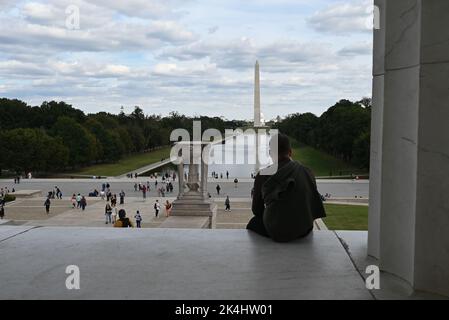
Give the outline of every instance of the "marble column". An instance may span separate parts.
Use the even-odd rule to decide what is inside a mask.
[[[416,289],[440,293],[449,296],[449,154],[449,23],[448,15],[449,11],[449,1],[441,0],[422,1],[421,16],[420,98],[418,115],[419,119],[417,141],[417,174],[415,238],[415,267],[414,284]]]
[[[379,8],[380,20],[380,28],[373,31],[373,42],[374,46],[373,57],[373,86],[371,118],[371,144],[370,165],[369,210],[368,255],[378,259],[380,255],[380,214],[381,192],[382,153],[382,139],[384,96],[385,66],[385,32],[386,0],[375,0],[373,4]]]
[[[208,176],[208,166],[202,155],[201,160],[201,191],[204,199],[208,200],[209,199],[208,194],[207,182]],[[206,148],[207,144],[204,144],[202,147],[203,152],[205,148]]]
[[[422,1],[418,0],[386,0],[385,69],[383,121],[382,132],[380,215],[380,266],[382,270],[395,275],[409,283],[413,289],[449,296],[449,125],[449,20],[446,16],[449,11],[449,1],[443,0]]]
[[[182,198],[182,197],[184,194],[184,163],[182,160],[178,165],[178,180],[179,186],[178,199]]]

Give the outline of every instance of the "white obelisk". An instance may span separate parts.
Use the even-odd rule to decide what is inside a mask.
[[[255,168],[256,175],[260,168],[259,151],[259,141],[258,130],[261,125],[261,115],[260,92],[260,75],[259,64],[256,60],[255,69],[255,76],[254,99],[254,119],[255,141],[255,154],[255,161],[256,159]]]
[[[260,74],[259,65],[258,61],[256,61],[255,68],[255,78],[254,99],[254,127],[256,128],[261,126],[261,116],[260,95]]]

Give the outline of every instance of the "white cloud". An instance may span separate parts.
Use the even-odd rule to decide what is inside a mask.
[[[0,0],[0,96],[22,99],[36,106],[45,100],[64,100],[90,112],[101,111],[118,112],[121,105],[128,106],[141,105],[147,113],[167,113],[173,109],[186,114],[201,113],[232,118],[250,118],[253,98],[253,67],[256,59],[260,60],[262,83],[262,108],[267,118],[292,112],[320,112],[341,98],[359,98],[371,89],[370,48],[371,42],[369,33],[357,32],[357,37],[334,36],[361,29],[362,6],[322,7],[333,0],[313,2],[302,0],[250,0],[243,3],[236,0],[203,2],[178,0],[100,0],[93,2],[85,0],[23,0],[19,2]],[[80,7],[80,30],[69,30],[65,28],[66,8],[70,3]],[[331,22],[337,24],[337,31],[325,27]],[[354,26],[345,22],[346,17],[356,21]],[[300,12],[307,9],[308,14],[294,16],[294,12]],[[317,13],[307,20],[313,7]],[[321,33],[310,34],[310,26]],[[358,5],[362,1],[351,1]]]
[[[333,4],[322,10],[320,10],[307,19],[308,25],[317,31],[326,33],[337,34],[348,34],[362,32],[367,33],[372,32],[372,27],[370,30],[370,21],[372,25],[372,17],[373,1],[365,0],[356,0],[358,1],[344,2]]]
[[[363,55],[368,55],[372,54],[373,47],[372,46],[372,42],[364,41],[365,42],[360,42],[349,45],[344,47],[337,52],[341,56],[347,56],[347,57]]]

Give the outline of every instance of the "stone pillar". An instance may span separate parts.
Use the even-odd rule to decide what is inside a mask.
[[[435,292],[449,296],[449,150],[449,20],[447,16],[449,12],[449,1],[442,0],[422,1],[421,17],[420,76],[420,91],[418,117],[419,117],[417,143],[417,175],[415,237],[415,265],[414,284],[416,289]]]
[[[379,9],[380,19],[380,29],[375,29],[373,37],[374,50],[373,55],[373,86],[371,118],[371,143],[370,166],[369,209],[368,255],[378,259],[380,255],[380,214],[381,192],[382,153],[382,137],[384,98],[385,60],[385,19],[386,13],[385,0],[375,0],[374,5]]]
[[[207,146],[207,144],[205,143],[201,145],[201,184],[200,189],[204,199],[209,199],[209,197],[207,195],[207,181],[208,167],[206,161],[204,161],[203,154],[204,153]]]
[[[386,27],[384,101],[382,136],[380,218],[380,268],[405,280],[416,290],[425,291],[449,296],[449,182],[449,41],[449,20],[445,16],[449,10],[449,0],[386,0]]]
[[[181,161],[178,165],[178,180],[179,186],[178,199],[182,198],[182,197],[184,194],[184,163],[181,159]]]
[[[201,191],[204,199],[208,200],[209,199],[208,194],[208,188],[207,184],[208,178],[208,165],[204,159],[203,160],[203,156],[201,156]],[[204,150],[208,144],[203,144],[202,147],[203,152]]]

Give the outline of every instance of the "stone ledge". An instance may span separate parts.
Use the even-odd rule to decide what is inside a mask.
[[[118,229],[70,227],[44,227],[28,230],[18,227],[0,227],[0,249],[2,256],[0,260],[0,281],[2,285],[0,299],[204,299],[368,299],[372,298],[345,251],[333,232],[325,231],[316,231],[306,238],[287,244],[276,243],[246,230],[170,229]],[[67,290],[65,286],[65,268],[69,265],[76,265],[80,268],[81,290]],[[9,238],[3,241],[2,231],[8,229]]]
[[[16,199],[27,198],[33,198],[42,197],[42,191],[40,190],[18,190],[20,191],[16,191],[13,193],[9,193],[12,195],[16,197]]]

